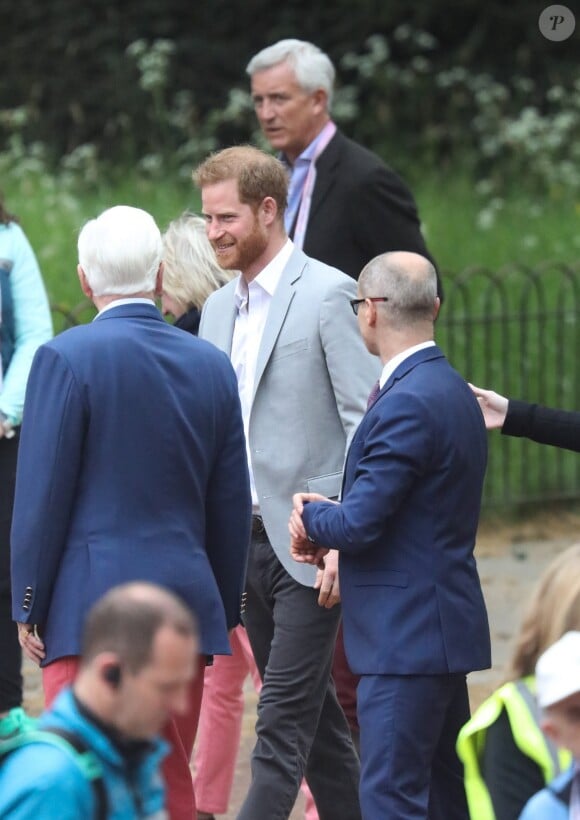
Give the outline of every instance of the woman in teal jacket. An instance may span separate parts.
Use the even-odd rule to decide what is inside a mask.
[[[0,197],[0,353],[1,357],[0,380],[0,737],[13,731],[22,717],[20,707],[22,700],[21,654],[15,625],[12,620],[11,608],[9,543],[19,434],[26,384],[33,356],[39,345],[52,337],[52,324],[49,304],[35,255],[24,233],[13,216],[7,212]]]

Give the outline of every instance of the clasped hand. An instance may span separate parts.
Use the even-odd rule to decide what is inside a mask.
[[[330,551],[309,540],[302,519],[302,515],[305,503],[313,501],[329,501],[324,496],[314,493],[298,493],[293,496],[293,508],[288,525],[291,538],[290,551],[293,558],[298,562],[311,564],[322,568],[324,567],[323,558]]]
[[[318,571],[314,587],[320,590],[318,601],[319,605],[329,609],[340,602],[340,593],[338,571],[338,551],[322,547],[309,540],[303,523],[302,516],[305,502],[316,501],[331,501],[330,499],[315,493],[298,493],[293,496],[293,508],[288,525],[291,538],[290,551],[294,560],[301,563],[308,563],[318,567]]]

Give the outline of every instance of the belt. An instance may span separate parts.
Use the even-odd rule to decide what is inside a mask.
[[[259,515],[252,515],[252,520],[251,531],[254,536],[258,535],[265,534],[266,530],[264,525],[263,518]]]

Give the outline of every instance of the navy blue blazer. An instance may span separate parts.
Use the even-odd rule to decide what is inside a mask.
[[[39,624],[46,647],[46,662],[79,652],[82,623],[92,603],[114,585],[131,580],[155,581],[175,591],[196,613],[200,626],[202,652],[230,654],[227,631],[238,623],[248,547],[251,506],[243,429],[236,378],[228,358],[215,347],[167,324],[153,304],[134,303],[109,309],[90,324],[68,330],[37,350],[28,384],[20,445],[12,535],[13,619]]]
[[[491,661],[488,621],[474,555],[474,548],[487,455],[486,433],[480,408],[465,381],[453,370],[438,347],[429,347],[414,353],[397,367],[355,432],[345,466],[342,504],[316,502],[305,505],[304,521],[308,534],[321,545],[338,548],[346,652],[352,671],[357,674],[430,675],[465,672],[488,667]]]

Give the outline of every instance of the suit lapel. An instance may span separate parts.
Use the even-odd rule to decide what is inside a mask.
[[[307,263],[307,258],[299,249],[295,249],[287,262],[271,302],[258,353],[254,384],[253,399],[255,395],[267,364],[273,351],[295,293],[295,283],[301,276],[304,268]]]
[[[316,179],[312,197],[310,212],[310,217],[316,213],[328,196],[337,178],[336,167],[339,161],[341,134],[337,131],[334,136],[320,156],[317,162],[316,169]]]
[[[231,355],[234,327],[236,316],[235,291],[238,278],[234,279],[224,286],[211,297],[215,299],[215,307],[220,316],[219,320],[212,321],[210,338],[213,344],[223,351],[230,357]],[[203,323],[203,313],[202,315],[202,325]]]
[[[234,329],[236,314],[236,307],[232,300],[228,311],[224,314],[223,321],[219,323],[219,327],[214,344],[225,352],[230,356],[231,354]]]

